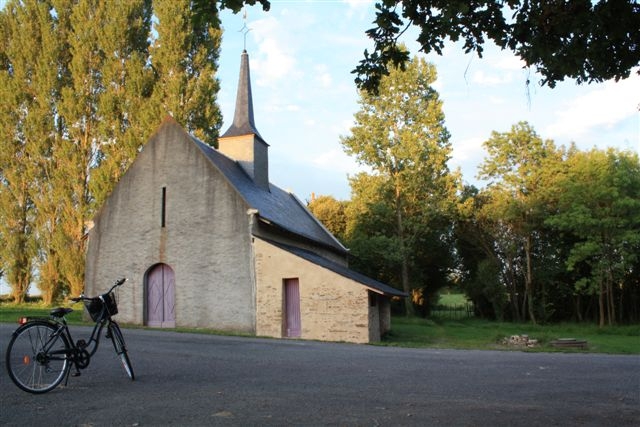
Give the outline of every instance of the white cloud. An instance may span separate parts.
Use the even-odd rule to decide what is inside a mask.
[[[634,75],[630,78],[618,82],[610,81],[604,83],[597,88],[573,99],[568,100],[561,105],[560,109],[556,110],[553,115],[555,119],[545,130],[545,134],[553,138],[560,137],[574,137],[583,135],[597,128],[609,129],[625,119],[638,114],[638,106],[640,90],[640,77]]]
[[[512,82],[512,77],[511,73],[504,73],[488,74],[481,70],[479,70],[474,72],[471,81],[480,85],[489,86],[501,85],[504,84]]]
[[[367,170],[371,171],[369,169],[357,163],[354,157],[350,157],[340,149],[331,149],[314,157],[313,163],[316,167],[337,173],[342,173],[352,175],[358,172]]]
[[[457,165],[461,165],[467,161],[471,160],[475,162],[478,159],[482,157],[484,150],[482,144],[488,138],[484,137],[471,137],[463,140],[452,142],[452,162]]]
[[[369,6],[374,4],[376,2],[373,0],[343,0],[343,2],[349,5],[350,9],[354,9],[365,8]]]
[[[505,98],[498,96],[489,96],[487,100],[488,100],[489,103],[495,106],[496,105],[504,105],[508,102],[507,101]]]
[[[482,143],[488,138],[480,137],[471,137],[453,143],[452,156],[449,165],[451,170],[460,168],[464,180],[472,185],[483,186],[476,178],[478,171],[478,166],[485,155]]]
[[[331,75],[327,66],[323,64],[319,64],[314,67],[314,69],[316,76],[315,78],[319,83],[322,88],[330,88],[333,84],[333,80]]]
[[[369,8],[375,4],[374,0],[343,0],[344,3],[348,4],[349,8],[346,13],[347,17],[350,18],[355,15],[362,15],[363,13],[367,13]]]
[[[252,71],[255,76],[256,84],[263,86],[270,86],[279,81],[286,78],[291,78],[292,75],[299,75],[296,71],[296,52],[293,44],[289,42],[292,38],[285,28],[277,18],[272,16],[252,22],[250,26],[253,38],[258,47],[258,53],[252,60]]]
[[[518,70],[522,69],[526,65],[524,61],[520,58],[514,55],[506,55],[503,51],[500,59],[496,60],[494,64],[496,68],[504,70]]]
[[[354,117],[348,117],[350,118],[339,121],[334,124],[333,123],[331,128],[337,135],[342,136],[347,136],[351,134],[351,129],[355,124]]]
[[[290,103],[274,97],[267,102],[260,104],[261,110],[268,113],[273,113],[286,115],[286,113],[296,112],[301,111],[301,107],[299,105]]]

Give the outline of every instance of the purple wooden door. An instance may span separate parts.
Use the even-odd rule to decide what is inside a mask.
[[[167,264],[159,264],[154,266],[147,276],[147,325],[154,327],[175,327],[175,280],[173,271]]]
[[[299,288],[299,283],[297,278],[293,279],[285,279],[284,283],[285,291],[285,337],[300,337],[301,335],[300,295]]]

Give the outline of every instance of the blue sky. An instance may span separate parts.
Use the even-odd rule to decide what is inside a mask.
[[[359,170],[354,160],[343,153],[338,138],[348,134],[358,107],[356,91],[351,71],[362,57],[364,49],[373,47],[365,34],[375,17],[374,1],[363,0],[341,1],[271,0],[271,11],[264,13],[259,6],[247,8],[247,25],[251,30],[247,35],[246,45],[250,60],[255,117],[258,130],[270,145],[270,179],[275,185],[292,190],[301,200],[309,200],[311,193],[334,196],[339,199],[350,199],[350,190],[347,177]],[[578,86],[573,81],[561,82],[553,89],[539,86],[540,76],[524,69],[518,58],[488,43],[483,59],[474,54],[464,54],[460,46],[449,44],[441,57],[435,54],[426,56],[438,69],[438,79],[435,85],[444,103],[445,120],[454,149],[450,168],[461,168],[465,181],[481,185],[475,178],[478,166],[485,156],[481,143],[489,138],[491,131],[506,132],[519,121],[528,121],[541,137],[566,145],[573,141],[582,149],[613,147],[636,151],[640,150],[640,78],[636,75],[624,81]],[[225,31],[219,64],[221,87],[219,101],[224,117],[223,132],[232,122],[240,59],[245,37],[239,30],[243,27],[243,15],[224,11],[221,17]],[[415,55],[418,51],[414,31],[406,33],[403,40]],[[527,78],[533,83],[527,87]]]

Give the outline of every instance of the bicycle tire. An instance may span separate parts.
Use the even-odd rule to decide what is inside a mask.
[[[109,325],[109,331],[116,353],[119,357],[123,367],[125,371],[131,380],[135,380],[135,375],[127,352],[123,336],[120,329],[118,324],[114,320]]]
[[[68,356],[71,348],[66,336],[62,334],[55,335],[58,326],[46,321],[32,321],[19,327],[13,334],[6,351],[6,366],[11,380],[22,390],[36,394],[45,393],[53,389],[63,381],[71,366],[71,362]]]

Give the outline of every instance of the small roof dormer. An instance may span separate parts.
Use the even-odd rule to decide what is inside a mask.
[[[241,62],[236,101],[233,123],[218,140],[219,151],[237,161],[260,188],[269,191],[268,165],[268,145],[260,135],[255,126],[248,54],[245,49],[241,56]]]

